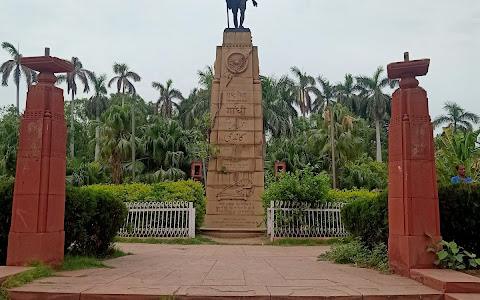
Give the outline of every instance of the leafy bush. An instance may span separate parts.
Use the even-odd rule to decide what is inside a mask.
[[[326,173],[322,173],[317,175],[313,174],[310,170],[307,169],[302,172],[298,171],[294,173],[283,173],[278,180],[270,184],[262,196],[263,204],[265,208],[270,207],[270,201],[285,201],[305,203],[315,204],[319,203],[326,202],[330,183],[330,179]]]
[[[443,241],[437,244],[437,249],[433,248],[426,249],[427,251],[436,253],[438,258],[434,263],[445,269],[461,270],[470,269],[477,269],[480,265],[480,259],[477,258],[476,254],[471,253],[458,246],[455,242],[449,242]]]
[[[359,267],[370,268],[375,268],[384,273],[389,272],[388,259],[388,252],[386,244],[382,243],[373,244],[373,247],[369,247],[364,244],[358,239],[346,244],[336,244],[332,245],[331,250],[319,256],[317,260],[330,261],[341,264],[352,264]]]
[[[388,185],[388,167],[384,163],[375,161],[370,157],[364,156],[355,161],[350,161],[346,162],[343,168],[340,179],[340,184],[342,188],[352,189],[356,187],[370,190],[375,189],[385,189]]]
[[[116,198],[110,193],[83,188],[67,187],[66,192],[65,225],[65,251],[74,255],[93,256],[101,257],[107,255],[111,249],[112,243],[118,231],[123,224],[127,213],[127,209],[122,201]]]
[[[1,209],[0,214],[0,265],[5,265],[6,263],[7,248],[8,242],[8,235],[10,230],[12,206],[13,201],[14,179],[12,178],[5,178],[4,180],[0,180],[0,205]]]
[[[196,209],[196,228],[199,229],[203,225],[206,209],[206,199],[204,189],[201,183],[190,180],[185,181],[184,180],[176,182],[166,181],[153,185],[152,190],[152,196],[147,198],[154,201],[164,201],[168,202],[173,201],[180,201],[193,202]]]
[[[438,193],[439,197],[441,233],[444,240],[455,240],[456,243],[463,246],[466,250],[475,253],[480,253],[480,241],[477,237],[480,229],[480,184],[451,184],[440,187]]]
[[[373,198],[379,195],[380,192],[376,191],[371,191],[364,189],[357,189],[355,188],[351,190],[342,190],[332,189],[328,191],[328,197],[330,202],[350,203],[351,202],[358,199],[368,198],[369,199]]]
[[[389,228],[388,217],[388,192],[383,192],[372,198],[360,198],[349,203],[342,207],[341,213],[345,229],[355,236],[360,237],[367,246],[372,247],[376,244],[381,243],[388,243]]]

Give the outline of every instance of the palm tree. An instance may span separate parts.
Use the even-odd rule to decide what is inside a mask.
[[[22,72],[25,77],[27,82],[27,86],[33,84],[31,83],[36,82],[36,72],[20,64],[22,56],[16,48],[11,44],[7,42],[3,42],[1,45],[3,49],[4,49],[11,55],[12,59],[5,62],[0,66],[0,73],[2,73],[2,85],[7,87],[8,83],[8,79],[13,70],[13,79],[16,86],[16,103],[17,113],[19,113],[19,85]]]
[[[119,106],[113,105],[104,113],[104,121],[100,130],[100,156],[105,160],[109,162],[111,167],[112,172],[113,182],[117,184],[121,184],[123,180],[123,169],[122,162],[126,160],[132,149],[131,138],[131,123],[129,110],[128,106],[123,108]]]
[[[378,67],[372,77],[362,76],[356,78],[357,83],[356,87],[360,92],[360,96],[365,98],[367,102],[366,111],[370,118],[374,120],[376,129],[376,160],[380,162],[382,161],[380,130],[380,121],[384,118],[387,113],[389,105],[391,100],[391,96],[383,92],[383,89],[388,86],[392,88],[398,85],[398,80],[392,80],[381,76],[384,71],[382,67]]]
[[[314,103],[314,110],[318,113],[323,111],[326,115],[326,120],[330,122],[331,150],[333,182],[333,188],[336,189],[336,170],[335,147],[335,143],[334,139],[335,131],[335,116],[332,104],[335,102],[337,93],[335,87],[327,80],[320,75],[317,80],[321,87],[322,91],[318,93],[318,97]],[[327,113],[327,108],[329,109]]]
[[[315,86],[315,80],[313,77],[301,72],[299,68],[295,66],[291,68],[291,71],[298,80],[296,84],[297,99],[301,114],[304,118],[311,110],[312,104],[310,93],[315,93],[313,94],[318,95],[318,90]]]
[[[90,89],[88,82],[88,78],[91,78],[93,76],[93,72],[83,68],[83,65],[80,60],[76,57],[72,57],[71,62],[73,66],[73,71],[66,75],[62,75],[58,76],[57,81],[58,84],[65,82],[67,83],[67,92],[72,94],[71,108],[71,123],[70,125],[71,129],[70,152],[71,157],[74,157],[74,128],[75,96],[77,93],[77,87],[76,78],[80,79],[81,83],[83,84],[84,88],[83,93],[89,93]]]
[[[179,110],[179,118],[182,122],[184,128],[192,128],[194,125],[194,121],[210,111],[211,92],[213,84],[214,74],[213,68],[211,66],[207,66],[204,70],[198,70],[197,73],[199,81],[197,82],[200,84],[200,88],[195,88],[191,91],[189,96],[181,101],[178,108]]]
[[[276,138],[291,136],[293,131],[292,124],[292,118],[297,116],[297,112],[293,106],[296,99],[295,86],[294,82],[286,76],[283,77],[278,80],[276,78],[268,76],[260,76],[262,88],[263,129],[265,135],[269,135]]]
[[[114,73],[118,76],[113,77],[108,84],[109,89],[113,83],[113,82],[117,81],[117,91],[119,94],[121,90],[123,94],[128,93],[134,95],[136,94],[136,90],[133,84],[129,79],[131,79],[135,82],[140,82],[141,78],[138,74],[134,72],[129,69],[128,65],[124,64],[114,63],[113,68]],[[124,100],[122,97],[122,107],[124,107]]]
[[[102,75],[90,77],[92,83],[94,91],[94,95],[89,99],[86,106],[86,110],[87,116],[91,119],[95,119],[97,124],[96,123],[95,136],[95,162],[99,162],[100,146],[99,140],[100,130],[100,126],[99,126],[101,114],[105,112],[108,107],[107,91],[106,86],[106,82],[107,78],[105,74]]]
[[[155,110],[155,114],[158,115],[160,110],[162,115],[167,118],[171,118],[174,106],[178,108],[179,105],[172,100],[177,99],[182,100],[184,99],[180,91],[171,87],[173,82],[170,78],[166,83],[166,86],[158,82],[152,82],[152,87],[160,92],[160,96],[156,103]]]
[[[190,143],[190,139],[188,136],[189,131],[184,131],[178,121],[170,119],[164,119],[156,118],[153,123],[145,127],[145,133],[142,137],[140,142],[142,154],[148,158],[148,163],[151,168],[155,170],[154,176],[158,181],[163,180],[174,180],[184,179],[187,175],[181,168],[188,166],[186,158],[187,148]]]
[[[125,64],[114,63],[113,68],[114,73],[118,75],[114,77],[108,82],[108,87],[110,87],[114,81],[117,81],[117,91],[119,94],[121,89],[124,96],[126,90],[131,95],[136,95],[136,90],[133,84],[129,79],[133,79],[134,82],[138,82],[142,79],[138,74],[130,70],[128,66]],[[136,168],[135,161],[135,107],[134,98],[132,98],[131,118],[132,126],[131,142],[132,146],[132,181],[135,181],[135,172]],[[124,101],[124,97],[122,97],[122,108],[125,104]]]
[[[480,117],[476,114],[469,112],[462,108],[455,102],[445,102],[443,109],[447,112],[447,114],[438,116],[433,122],[435,128],[443,124],[447,123],[448,125],[453,127],[454,132],[459,129],[465,132],[468,131],[472,131],[473,129],[472,123],[477,125],[480,121]]]
[[[357,90],[355,80],[351,74],[346,74],[344,82],[337,83],[335,87],[337,102],[338,103],[348,108],[351,112],[360,117],[363,117],[361,112],[362,108],[361,98],[356,95]]]

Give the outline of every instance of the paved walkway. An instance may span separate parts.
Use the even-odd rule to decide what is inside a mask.
[[[342,299],[409,299],[440,300],[444,298],[442,294],[413,280],[394,275],[382,275],[376,271],[317,261],[316,257],[329,248],[324,246],[312,247],[245,246],[227,245],[187,245],[118,244],[121,249],[136,254],[107,261],[115,269],[96,269],[59,273],[61,277],[45,278],[11,291],[11,298],[16,299],[47,299],[51,296],[57,299],[159,299],[159,296],[177,295],[178,299],[207,299],[211,297],[231,298],[282,299],[301,297],[303,299],[331,299],[335,297]]]

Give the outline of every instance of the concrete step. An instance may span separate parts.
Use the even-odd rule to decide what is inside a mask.
[[[480,278],[456,271],[443,269],[412,269],[410,272],[410,277],[428,286],[444,293],[480,293]],[[480,299],[480,298],[471,298],[474,299]]]

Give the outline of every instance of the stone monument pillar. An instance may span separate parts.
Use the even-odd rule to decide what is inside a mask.
[[[423,88],[419,87],[419,81],[414,77],[427,75],[430,59],[409,61],[408,53],[405,53],[405,62],[388,64],[388,75],[390,79],[400,78],[400,87],[392,96],[392,113],[389,130],[389,266],[396,272],[408,277],[410,269],[421,268],[434,268],[435,255],[426,251],[428,247],[433,246],[442,239],[440,235],[439,209],[433,134],[433,126],[429,115],[427,93]]]
[[[27,67],[40,72],[37,78],[38,84],[29,86],[25,112],[21,120],[11,226],[9,236],[7,256],[7,265],[14,266],[24,265],[32,260],[37,260],[54,265],[59,264],[63,261],[65,236],[64,229],[66,154],[66,139],[67,131],[64,113],[63,90],[54,86],[57,79],[54,73],[61,72],[71,72],[73,68],[69,62],[49,56],[48,47],[44,57],[36,57],[22,58],[21,64]]]
[[[247,29],[225,29],[222,46],[217,47],[215,66],[215,76],[213,84],[211,100],[212,129],[210,139],[211,146],[219,148],[219,154],[210,160],[208,167],[207,182],[207,208],[204,232],[213,235],[242,237],[262,234],[265,228],[263,221],[264,212],[260,196],[264,189],[262,92],[259,77],[259,64],[257,47],[252,45],[251,31]]]

